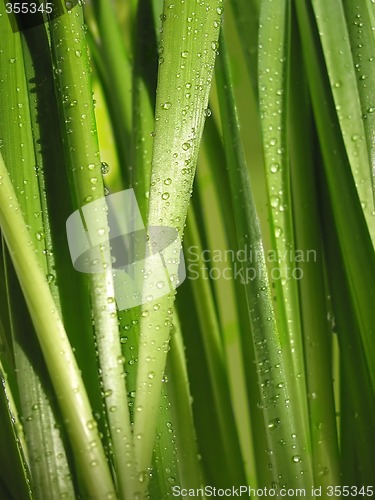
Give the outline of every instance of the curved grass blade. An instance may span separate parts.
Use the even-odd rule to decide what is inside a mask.
[[[74,202],[77,209],[88,202],[105,198],[96,131],[84,25],[81,5],[77,5],[68,13],[49,22],[53,60],[56,78],[56,89],[65,146],[65,154],[70,178],[74,187]],[[89,274],[88,278],[101,374],[102,387],[112,441],[119,490],[125,498],[132,498],[134,481],[132,436],[128,404],[124,380],[124,370],[114,293],[112,270],[108,268],[103,268],[103,273]],[[108,223],[105,211],[97,216],[92,229],[95,233],[106,228],[108,235]],[[105,262],[111,262],[108,255]]]
[[[368,135],[365,131],[359,94],[358,83],[362,85],[368,74],[364,72],[365,68],[360,69],[359,83],[356,77],[352,51],[342,0],[333,0],[328,2],[324,0],[313,0],[312,3],[319,32],[333,96],[345,146],[359,198],[361,202],[371,236],[374,242],[375,234],[374,199],[375,187],[372,167],[370,163],[368,151],[371,147],[366,145]],[[367,65],[370,75],[370,81],[374,79],[374,70]],[[369,30],[372,36],[370,25],[365,25],[364,30]]]
[[[256,256],[256,262],[251,262],[257,273],[253,280],[247,280],[245,287],[252,332],[258,375],[258,381],[261,388],[262,398],[261,402],[267,431],[268,448],[270,453],[270,465],[275,483],[292,487],[307,487],[312,485],[312,474],[309,442],[305,432],[307,425],[300,407],[301,403],[299,392],[295,383],[295,374],[290,368],[290,357],[284,342],[277,329],[260,228],[251,190],[248,170],[244,158],[239,135],[239,126],[227,56],[223,39],[221,38],[219,64],[217,74],[221,118],[223,126],[224,141],[238,242],[240,248],[245,248],[246,243],[251,244]],[[247,261],[242,263],[245,275],[247,267],[251,264]]]
[[[336,112],[329,84],[325,76],[321,73],[322,59],[312,14],[303,1],[296,0],[296,8],[305,62],[316,125],[322,153],[327,185],[332,206],[333,214],[336,225],[346,273],[350,284],[350,291],[367,361],[373,387],[375,387],[375,343],[373,313],[373,306],[375,299],[375,291],[373,287],[375,280],[375,264],[373,247],[369,230],[353,179],[345,147],[339,126],[337,122]]]
[[[204,2],[175,3],[171,0],[167,0],[164,5],[162,38],[161,39],[156,108],[156,120],[148,217],[148,226],[169,226],[176,229],[182,235],[194,177],[199,145],[202,133],[216,52],[222,5],[221,0],[208,0]],[[152,444],[156,423],[161,386],[171,325],[171,318],[174,294],[171,293],[160,301],[148,304],[144,308],[141,324],[140,349],[137,376],[136,405],[142,407],[143,411],[135,417],[134,432],[141,438],[135,441],[136,462],[140,471],[146,470],[151,460]],[[150,357],[154,360],[150,364],[145,360]]]
[[[79,468],[84,479],[88,490],[94,498],[100,499],[113,492],[113,486],[103,450],[96,428],[89,423],[94,421],[88,400],[73,353],[44,275],[34,255],[32,242],[21,214],[20,208],[6,168],[0,154],[0,225],[9,249],[13,263],[25,297],[61,409],[64,416],[67,429]]]
[[[359,2],[355,4],[347,0],[343,0],[343,5],[348,29],[353,60],[357,75],[358,88],[362,114],[366,137],[366,143],[370,160],[371,173],[372,177],[373,194],[375,194],[375,140],[374,136],[375,124],[375,60],[374,56],[375,52],[375,40],[373,27],[375,23],[375,12],[370,12],[370,2]]]
[[[55,499],[64,494],[73,495],[73,486],[67,459],[64,440],[58,429],[59,416],[55,413],[55,403],[36,337],[13,270],[7,261],[6,273],[10,320],[9,333],[11,332],[20,403],[21,414],[30,456],[30,467],[33,480],[33,490],[38,496],[48,495]],[[3,141],[3,153],[6,159],[11,160],[9,172],[15,186],[19,203],[30,233],[40,265],[47,277],[52,276],[53,260],[50,252],[44,251],[49,231],[48,217],[43,207],[44,193],[39,184],[40,177],[36,175],[36,165],[41,165],[38,141],[41,137],[38,125],[33,129],[33,105],[29,96],[30,81],[35,82],[35,73],[30,62],[30,57],[25,40],[19,33],[13,33],[10,22],[5,16],[0,22],[4,40],[0,61],[4,76],[0,90],[0,135]]]

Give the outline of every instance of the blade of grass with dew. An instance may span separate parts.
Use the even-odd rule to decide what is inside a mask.
[[[171,410],[176,438],[176,446],[179,451],[178,458],[178,464],[181,486],[187,488],[198,488],[202,486],[203,480],[201,466],[198,459],[198,454],[197,441],[194,424],[191,403],[190,385],[188,376],[182,334],[178,317],[177,311],[174,312],[173,326],[170,344],[171,348],[167,358],[166,375],[168,382],[167,388],[169,400],[171,404]]]
[[[254,280],[248,280],[245,286],[258,372],[258,382],[261,388],[263,413],[266,425],[269,455],[274,481],[278,484],[290,487],[308,487],[312,485],[311,459],[308,438],[304,432],[308,424],[304,420],[304,415],[300,408],[301,403],[295,381],[294,374],[290,369],[290,358],[277,329],[259,224],[251,190],[248,171],[244,158],[240,140],[238,119],[234,99],[228,60],[223,39],[221,38],[219,63],[217,72],[219,100],[224,137],[224,141],[238,241],[240,248],[244,248],[246,244],[251,244],[257,258],[255,266],[256,274]],[[242,262],[245,274],[249,262]]]
[[[74,189],[76,209],[93,200],[105,199],[96,131],[89,70],[84,20],[81,6],[77,5],[62,16],[49,22],[56,88],[65,149],[65,154],[69,173]],[[132,438],[130,419],[124,380],[125,375],[117,319],[112,270],[108,267],[101,273],[89,274],[88,280],[93,311],[93,316],[103,391],[112,441],[114,460],[117,472],[118,487],[121,495],[131,498],[134,493],[133,486],[134,480]],[[96,218],[92,230],[96,234],[105,227],[108,232],[108,223],[105,211]],[[104,261],[110,262],[109,255]]]
[[[3,160],[0,154],[0,226],[11,254],[12,261],[25,296],[34,325],[66,424],[67,431],[71,440],[78,466],[84,478],[88,490],[94,498],[101,499],[106,495],[113,493],[113,486],[103,450],[96,428],[86,424],[92,420],[91,409],[88,400],[73,353],[44,275],[34,254],[33,245],[19,207],[16,196]],[[97,466],[93,466],[93,461]]]
[[[241,338],[241,354],[246,381],[250,416],[249,422],[252,428],[252,458],[247,466],[250,471],[248,475],[249,484],[256,485],[254,474],[256,475],[259,485],[271,484],[271,479],[267,456],[263,451],[267,449],[266,432],[262,411],[258,406],[260,399],[259,388],[256,381],[257,377],[254,352],[250,331],[250,327],[246,300],[243,283],[246,277],[236,275],[239,263],[236,258],[232,266],[236,307],[237,311],[228,313],[228,297],[229,289],[224,294],[220,283],[215,288],[218,304],[218,312],[221,324],[228,322],[228,333],[233,330],[239,322],[238,327]],[[199,167],[197,179],[199,192],[201,192],[201,182],[214,182],[221,213],[221,219],[224,223],[226,236],[228,243],[235,256],[238,256],[238,246],[233,207],[228,187],[228,173],[226,169],[224,148],[217,129],[215,121],[208,119],[206,123],[202,148],[202,159]],[[220,307],[220,296],[223,292],[222,303]],[[247,453],[243,451],[245,461]],[[207,221],[211,217],[208,212]],[[209,223],[207,223],[207,231],[209,231]],[[216,232],[215,225],[212,232]],[[231,317],[236,313],[236,318]]]
[[[158,417],[156,435],[154,444],[152,468],[152,476],[149,484],[148,493],[151,498],[171,498],[173,485],[181,485],[177,461],[179,453],[179,449],[176,445],[176,438],[171,413],[171,411],[164,374],[160,402],[160,411]]]
[[[261,7],[259,41],[259,99],[268,197],[269,215],[271,230],[271,251],[275,257],[270,263],[271,271],[271,283],[276,298],[275,313],[281,345],[285,347],[290,357],[290,371],[295,377],[303,423],[308,423],[304,362],[297,279],[294,279],[295,260],[293,256],[296,249],[292,215],[293,208],[291,195],[288,135],[288,109],[290,98],[289,92],[290,78],[289,70],[290,58],[290,15],[291,5],[289,0],[262,0]],[[309,425],[303,431],[305,435],[309,436]]]
[[[323,0],[312,0],[312,6],[314,11],[335,104],[342,134],[356,187],[373,243],[375,236],[374,197],[375,189],[375,179],[369,159],[367,140],[368,135],[365,131],[358,86],[347,23],[342,1],[338,0],[327,1]],[[368,75],[361,70],[359,84],[361,85]],[[368,36],[372,36],[371,26],[367,24],[362,28],[369,31]],[[372,75],[370,79],[374,79],[374,70],[367,64],[367,68]]]
[[[296,9],[303,51],[316,125],[322,153],[327,185],[345,266],[345,270],[350,283],[350,290],[373,386],[375,388],[375,343],[373,313],[373,306],[375,299],[375,291],[373,287],[375,280],[375,274],[374,251],[368,226],[357,193],[337,119],[336,112],[329,83],[325,75],[321,71],[323,54],[322,55],[312,13],[302,1],[296,0]]]
[[[369,3],[359,2],[355,4],[349,0],[344,0],[343,5],[348,29],[353,60],[357,75],[358,88],[362,115],[366,137],[366,143],[370,160],[373,190],[375,186],[375,140],[374,136],[375,124],[375,72],[374,68],[375,58],[375,40],[373,27],[375,23],[375,11],[372,16],[369,7]]]
[[[167,225],[176,229],[182,235],[194,177],[199,145],[203,128],[217,46],[218,30],[222,7],[221,0],[208,0],[204,2],[175,3],[167,0],[164,5],[162,38],[161,43],[163,61],[159,66],[156,108],[156,120],[148,217],[148,225],[153,226]],[[139,471],[146,470],[151,460],[152,444],[156,423],[161,386],[171,325],[171,318],[174,295],[173,291],[159,301],[160,305],[158,311],[154,310],[152,301],[144,307],[140,333],[140,347],[137,376],[136,405],[142,407],[143,411],[136,416],[134,424],[135,435],[141,437],[135,441],[136,460]],[[152,364],[145,361],[147,357],[153,357]]]
[[[324,264],[319,215],[319,205],[316,174],[314,167],[314,150],[316,146],[313,126],[311,105],[309,97],[306,75],[300,71],[303,66],[301,50],[295,49],[291,56],[291,95],[289,124],[290,131],[291,182],[294,209],[293,214],[297,252],[304,257],[298,264],[300,277],[298,281],[303,334],[307,389],[315,486],[321,486],[327,492],[326,486],[340,485],[339,455],[335,415],[334,393],[332,385],[327,383],[332,377],[332,357],[331,333],[327,319],[326,297],[327,293],[324,278]],[[292,47],[301,47],[294,20],[293,24]],[[308,228],[305,221],[309,221]],[[299,127],[302,122],[304,127]]]
[[[41,366],[39,370],[38,361],[41,357],[40,349],[27,313],[17,281],[12,275],[12,270],[7,270],[7,294],[9,298],[10,324],[21,406],[21,411],[30,457],[30,466],[33,479],[33,488],[38,495],[49,494],[73,494],[73,488],[62,437],[57,429],[58,425],[50,392],[47,397],[48,377]],[[4,142],[2,150],[5,158],[10,162],[9,172],[15,187],[22,212],[25,217],[39,262],[47,277],[50,270],[50,260],[45,251],[44,235],[49,221],[41,221],[41,200],[35,168],[38,153],[34,147],[34,141],[40,138],[37,130],[31,131],[30,103],[27,90],[28,78],[32,78],[34,74],[25,73],[27,54],[19,32],[13,32],[10,20],[5,14],[1,20],[1,28],[4,35],[4,48],[0,56],[0,63],[3,68],[4,76],[0,90],[0,135]],[[48,455],[62,457],[58,460],[51,459]],[[51,480],[56,482],[55,488],[51,488]]]

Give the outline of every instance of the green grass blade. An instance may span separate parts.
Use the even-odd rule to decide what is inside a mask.
[[[371,484],[373,473],[373,463],[371,449],[367,443],[375,441],[375,399],[368,366],[361,338],[359,326],[350,290],[350,284],[344,270],[345,269],[337,232],[332,214],[332,206],[327,195],[327,189],[323,184],[322,193],[322,202],[325,218],[323,227],[327,265],[336,331],[338,336],[340,351],[341,377],[340,411],[341,415],[340,422],[341,431],[340,438],[341,458],[343,483],[356,485]]]
[[[343,0],[343,5],[348,29],[353,60],[357,75],[357,82],[361,107],[362,117],[364,124],[366,137],[366,141],[370,162],[373,191],[375,186],[375,142],[374,138],[375,122],[375,104],[374,100],[375,90],[375,74],[374,65],[375,43],[374,31],[372,27],[375,22],[375,12],[371,12],[370,2],[359,2],[356,4],[347,0]]]
[[[293,372],[290,368],[290,359],[287,346],[278,332],[276,324],[260,228],[251,190],[248,171],[244,158],[240,140],[238,119],[234,100],[228,61],[223,40],[221,41],[219,64],[217,75],[219,98],[224,135],[224,142],[234,209],[238,242],[240,248],[246,248],[246,244],[251,244],[256,256],[256,262],[242,262],[244,274],[250,264],[256,271],[254,279],[246,281],[246,292],[258,373],[258,381],[261,387],[263,413],[267,429],[268,450],[271,450],[270,459],[274,480],[279,484],[297,487],[312,484],[311,462],[308,438],[305,433],[306,423],[300,407],[301,403]],[[275,367],[270,374],[269,366]]]
[[[302,52],[295,50],[291,59],[291,93],[294,97],[290,105],[291,180],[294,210],[293,215],[296,238],[296,248],[302,259],[297,264],[300,271],[299,288],[306,373],[306,384],[308,399],[315,485],[324,487],[340,484],[339,456],[334,401],[333,386],[326,383],[332,376],[332,336],[327,319],[327,310],[326,297],[328,293],[324,277],[324,259],[321,236],[319,207],[320,203],[318,196],[316,173],[314,162],[317,156],[315,152],[317,145],[313,126],[312,113],[306,77],[301,71],[302,61]],[[301,47],[294,22],[292,43],[294,47]],[[302,122],[304,127],[299,127]]]
[[[288,346],[291,359],[291,369],[294,374],[299,393],[299,398],[304,422],[308,423],[303,350],[297,279],[293,278],[296,265],[293,255],[296,249],[292,215],[293,209],[291,193],[290,167],[288,133],[288,109],[290,98],[289,88],[290,82],[289,68],[290,60],[290,4],[288,0],[281,1],[263,0],[261,8],[259,43],[259,98],[268,196],[269,216],[271,228],[271,250],[275,258],[271,264],[271,281],[271,286],[274,287],[276,299],[275,314],[282,345]],[[309,429],[303,430],[308,437]]]
[[[0,450],[2,465],[1,477],[6,484],[13,497],[21,500],[32,499],[30,476],[27,453],[27,448],[22,428],[22,425],[19,419],[17,410],[10,386],[7,379],[7,374],[5,370],[1,359],[3,354],[1,351],[0,358],[0,381],[1,385],[0,394],[0,417],[2,423],[0,427]]]
[[[350,284],[350,290],[360,331],[373,386],[375,388],[375,343],[373,315],[373,304],[375,300],[375,291],[372,286],[375,281],[375,263],[373,247],[369,230],[353,179],[348,159],[336,116],[336,112],[330,88],[325,75],[321,73],[322,56],[317,39],[317,35],[311,13],[303,2],[296,0],[297,14],[314,113],[320,144],[328,189],[346,271]]]
[[[191,488],[199,488],[203,484],[203,480],[201,468],[198,458],[198,452],[197,441],[193,418],[191,403],[191,395],[182,336],[180,325],[176,310],[174,314],[173,327],[170,344],[171,348],[167,359],[166,374],[168,381],[167,387],[176,438],[176,445],[179,450],[179,458],[178,462],[179,474],[182,487]]]
[[[34,255],[32,242],[21,214],[15,193],[1,155],[0,156],[0,225],[8,246],[11,250],[11,257],[26,300],[61,408],[74,451],[78,465],[85,480],[87,488],[94,498],[102,498],[114,490],[101,443],[95,426],[90,425],[93,419],[89,403],[73,353],[44,275]]]
[[[161,56],[159,67],[156,107],[156,119],[148,218],[148,224],[152,226],[167,225],[176,229],[182,235],[193,182],[200,141],[202,134],[217,46],[218,32],[223,3],[219,0],[211,0],[203,4],[197,1],[177,4],[168,0],[164,4]],[[135,417],[134,434],[142,437],[135,441],[136,460],[140,471],[147,469],[151,459],[153,437],[155,430],[162,379],[171,324],[171,317],[174,294],[172,293],[156,303],[161,305],[156,312],[152,302],[144,308],[141,326],[140,349],[137,376],[136,406],[142,406],[144,411]],[[154,358],[150,364],[144,360],[149,357]]]
[[[363,85],[363,78],[370,76],[370,82],[375,78],[373,69],[367,64],[369,75],[362,68],[359,82],[356,76],[347,22],[342,1],[338,0],[327,1],[323,0],[313,0],[312,3],[318,28],[332,91],[342,133],[354,180],[372,238],[374,238],[375,231],[374,204],[373,194],[375,187],[370,180],[374,181],[373,173],[369,159],[367,143],[368,134],[365,130],[358,87]],[[368,35],[372,37],[371,26],[367,24],[362,29],[368,31]],[[370,141],[373,142],[370,132]]]
[[[228,371],[218,318],[210,284],[208,280],[208,275],[201,257],[203,250],[193,209],[189,215],[189,224],[186,230],[186,242],[189,247],[194,249],[198,257],[196,262],[200,272],[200,279],[193,279],[191,284],[202,331],[202,338],[208,366],[213,391],[215,411],[218,417],[220,437],[225,458],[227,462],[227,476],[231,484],[237,485],[244,481],[245,475],[243,468],[241,452],[232,406],[227,404],[231,399],[228,381]]]
[[[98,30],[99,38],[98,42],[103,64],[103,76],[106,83],[106,98],[112,113],[112,118],[114,122],[113,130],[115,135],[121,169],[125,181],[128,185],[132,177],[131,141],[132,121],[132,70],[130,60],[130,55],[127,51],[120,29],[120,25],[117,21],[113,5],[106,0],[95,0],[92,5]]]
[[[38,125],[33,119],[33,98],[29,98],[30,81],[35,82],[35,75],[25,39],[18,33],[13,33],[7,17],[2,22],[2,32],[5,38],[4,48],[0,57],[1,64],[5,78],[0,90],[0,134],[4,141],[3,152],[5,157],[10,160],[9,172],[13,181],[22,212],[25,218],[40,264],[46,277],[52,275],[53,260],[45,247],[49,248],[48,241],[49,229],[48,218],[43,206],[44,192],[39,185],[43,175],[37,176],[36,171],[41,165],[38,141],[41,137]],[[50,494],[52,499],[63,494],[73,495],[73,487],[62,437],[57,429],[59,417],[55,415],[53,398],[46,388],[50,383],[43,364],[39,346],[18,284],[10,265],[6,269],[10,319],[9,329],[12,333],[12,339],[17,380],[20,391],[20,408],[30,455],[30,467],[33,478],[33,489],[38,496]],[[52,480],[55,487],[51,488]],[[61,459],[55,460],[58,455]]]
[[[104,190],[99,153],[93,104],[82,10],[81,5],[76,5],[70,13],[50,21],[51,42],[56,79],[56,86],[65,147],[65,155],[71,180],[74,187],[76,209],[93,200],[103,199]],[[112,270],[103,268],[103,273],[89,274],[88,278],[101,375],[102,386],[112,440],[114,459],[118,473],[118,482],[120,493],[131,498],[133,494],[133,482],[132,459],[132,437],[127,396],[124,380],[124,370],[114,293]],[[102,228],[108,228],[107,216],[103,211],[95,221],[96,226],[91,229],[96,233]],[[66,102],[67,94],[69,98],[68,106]]]
[[[231,2],[230,6],[233,12],[233,16],[237,27],[247,67],[253,86],[253,90],[257,96],[258,90],[258,54],[259,32],[260,0],[238,0],[240,1]]]

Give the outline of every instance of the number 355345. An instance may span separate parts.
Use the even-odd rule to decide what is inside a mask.
[[[51,14],[53,10],[53,3],[51,2],[41,3],[40,5],[36,3],[22,2],[23,3],[15,2],[13,3],[9,2],[6,5],[6,12],[9,14],[13,13],[17,14],[21,13],[26,14],[31,14],[39,12],[40,13],[46,13]]]

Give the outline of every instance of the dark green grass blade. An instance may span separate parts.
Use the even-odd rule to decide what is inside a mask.
[[[227,477],[231,479],[231,484],[240,485],[245,476],[243,468],[241,453],[233,411],[228,403],[231,399],[228,381],[228,373],[218,317],[212,292],[207,273],[204,269],[204,263],[201,258],[196,263],[201,270],[201,279],[192,279],[192,289],[198,315],[202,330],[202,339],[213,391],[215,412],[217,414],[220,432],[220,438],[223,449],[223,454],[227,463]],[[189,224],[186,230],[186,241],[187,245],[196,249],[197,256],[201,256],[203,251],[193,210],[192,210],[189,217]]]
[[[2,465],[0,476],[13,496],[13,498],[24,500],[32,498],[31,489],[30,473],[29,469],[26,444],[21,423],[18,416],[18,412],[9,382],[7,372],[11,371],[13,367],[3,368],[7,365],[2,360],[4,354],[2,348],[0,351],[0,381],[1,385],[0,394],[0,417],[1,421],[0,432],[0,460]],[[0,338],[3,336],[0,331]]]

